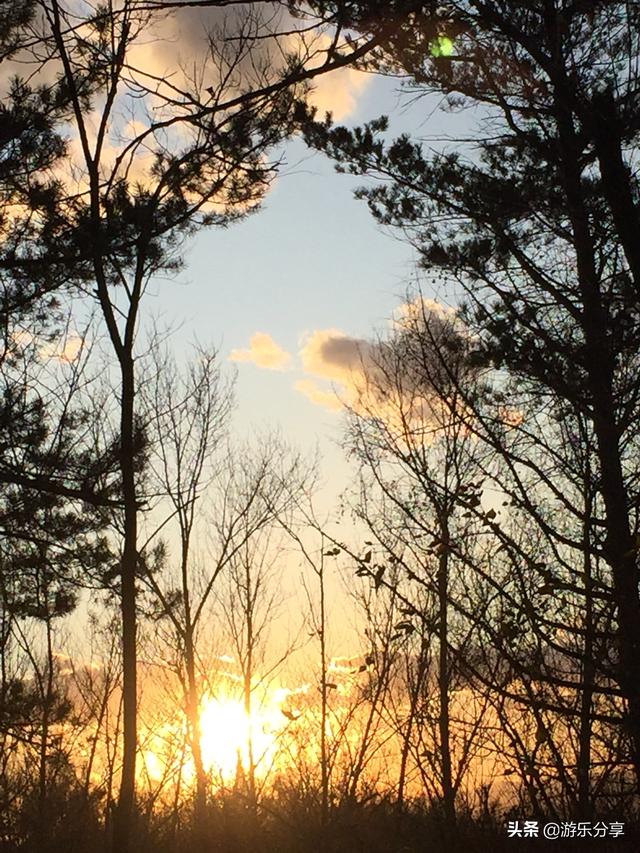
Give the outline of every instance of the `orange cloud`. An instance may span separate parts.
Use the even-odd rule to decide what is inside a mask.
[[[342,407],[360,416],[384,421],[388,429],[400,435],[419,434],[423,442],[432,439],[452,418],[447,401],[450,369],[458,358],[453,351],[447,357],[448,364],[441,359],[446,350],[441,343],[455,335],[463,340],[464,328],[455,311],[430,300],[416,300],[407,303],[396,312],[391,322],[391,334],[367,340],[350,336],[337,329],[315,330],[306,340],[299,354],[305,373],[321,381],[308,379],[297,382],[295,388],[314,403],[335,411]],[[333,391],[323,388],[322,381],[329,384]]]
[[[246,363],[252,363],[261,368],[272,370],[284,370],[291,363],[291,355],[278,345],[268,333],[257,332],[250,340],[249,349],[233,349],[229,357],[231,361]]]
[[[313,403],[333,411],[339,411],[344,407],[336,392],[322,389],[316,382],[310,379],[297,380],[294,386],[295,390],[307,397]]]
[[[307,340],[300,353],[304,370],[308,373],[335,381],[344,382],[354,380],[354,375],[363,375],[371,359],[371,344],[365,340],[352,337],[337,329],[315,330]]]
[[[337,329],[315,330],[309,337],[299,353],[305,373],[332,383],[335,390],[324,390],[313,380],[303,380],[296,384],[296,388],[313,402],[333,410],[345,407],[355,407],[374,391],[379,374],[378,364],[380,345],[361,339],[352,337]]]

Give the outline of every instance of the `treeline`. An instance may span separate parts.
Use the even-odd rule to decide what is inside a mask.
[[[506,843],[506,820],[633,821],[640,775],[639,441],[640,225],[637,168],[640,9],[622,2],[426,3],[193,4],[128,2],[91,9],[21,0],[0,20],[0,256],[2,341],[0,423],[0,842],[6,850],[132,849],[189,842],[196,849],[421,849],[427,839],[448,849]],[[345,447],[356,473],[338,522],[315,519],[313,467],[274,436],[240,448],[228,436],[233,394],[213,350],[197,348],[189,364],[177,364],[160,330],[148,330],[149,287],[179,271],[187,239],[201,228],[232,225],[257,209],[278,169],[279,148],[296,133],[364,182],[359,192],[380,224],[400,231],[415,248],[425,280],[457,306],[453,311],[411,290],[389,329],[358,348],[344,392]],[[468,137],[433,144],[392,135],[384,116],[352,130],[317,115],[308,100],[314,77],[348,65],[401,78],[414,97],[471,115]],[[301,653],[307,668],[280,697],[267,739],[248,726],[236,768],[214,779],[203,720],[217,695],[234,695],[246,720],[258,719],[284,666]],[[364,639],[358,656],[340,666],[332,646],[329,577],[338,566],[353,597]],[[280,646],[268,637],[280,597],[282,553],[305,565],[307,615]],[[187,14],[209,28],[196,61],[182,62],[166,50]],[[590,842],[567,832],[566,849],[585,849]],[[226,654],[234,658],[232,687],[219,662]],[[85,646],[73,652],[65,636],[80,633]]]

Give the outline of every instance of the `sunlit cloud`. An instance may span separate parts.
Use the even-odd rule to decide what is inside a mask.
[[[42,357],[65,363],[72,363],[78,359],[86,342],[83,338],[77,335],[69,335],[63,340],[44,344],[41,348],[40,352]]]
[[[296,382],[295,388],[314,403],[333,411],[338,411],[342,408],[355,406],[371,383],[376,371],[376,345],[365,340],[350,336],[338,329],[315,330],[309,335],[300,351],[300,357],[304,372],[310,377]],[[324,388],[316,381],[319,379],[329,384]]]
[[[359,101],[370,82],[370,76],[351,68],[342,68],[331,73],[320,77],[309,97],[309,103],[318,109],[320,115],[330,111],[336,121],[342,121],[354,113],[358,107]]]
[[[403,302],[393,311],[392,326],[399,328],[407,327],[412,323],[420,322],[425,317],[435,318],[455,326],[456,331],[468,334],[468,330],[459,317],[458,310],[454,307],[444,304],[433,299],[422,296],[418,296],[411,300]]]
[[[330,50],[334,49],[332,37],[327,33],[313,34],[288,32],[285,36],[275,36],[278,30],[286,32],[297,24],[285,11],[277,18],[261,24],[259,14],[249,20],[246,12],[239,14],[223,8],[211,7],[192,8],[186,5],[154,22],[152,32],[142,31],[130,53],[129,64],[134,76],[161,92],[171,86],[190,88],[194,85],[203,92],[209,85],[218,86],[218,63],[210,61],[209,35],[217,33],[219,43],[223,33],[229,46],[243,41],[238,37],[242,31],[244,40],[251,41],[252,35],[260,35],[260,39],[253,44],[250,51],[237,58],[237,64],[226,84],[239,90],[266,66],[272,74],[284,70],[287,56],[295,55],[303,58],[310,69],[323,65]],[[309,101],[320,113],[331,112],[336,120],[343,120],[354,112],[364,91],[370,84],[372,76],[351,67],[344,67],[315,78],[310,88]],[[231,48],[227,48],[226,59],[233,64]],[[274,39],[263,39],[268,31],[274,33]],[[266,78],[252,81],[257,84],[267,82]]]
[[[316,330],[307,336],[300,351],[300,357],[306,377],[295,383],[295,389],[315,404],[332,411],[347,410],[358,416],[382,421],[388,430],[406,440],[411,436],[423,443],[432,440],[454,418],[459,420],[462,410],[458,401],[455,414],[448,403],[453,373],[465,373],[461,354],[470,340],[469,333],[455,309],[421,297],[401,305],[391,319],[389,332],[368,340],[356,337],[334,328]]]
[[[514,429],[522,425],[525,419],[524,412],[518,408],[507,406],[500,406],[498,409],[498,416],[504,425],[509,429]]]
[[[57,361],[63,363],[71,363],[76,362],[88,342],[85,337],[75,333],[69,333],[53,341],[44,340],[31,332],[26,330],[18,330],[10,334],[10,347],[19,350],[24,350],[31,347],[40,359]]]
[[[301,379],[294,383],[295,390],[307,397],[312,403],[333,411],[341,411],[343,408],[343,404],[335,391],[322,389],[314,380],[308,379]]]
[[[350,66],[346,66],[328,73],[322,74],[313,79],[308,96],[308,103],[317,109],[320,115],[330,112],[336,121],[342,121],[354,113],[364,92],[372,81],[372,76]],[[320,66],[327,61],[329,54],[335,52],[334,39],[325,32],[311,36],[307,34],[291,34],[281,42],[289,54],[307,57],[307,67],[312,68]]]
[[[334,381],[338,381],[347,384],[354,380],[354,374],[362,375],[371,359],[372,351],[372,345],[365,340],[352,337],[337,329],[325,329],[315,331],[309,336],[300,352],[303,367],[305,372]]]
[[[229,357],[231,361],[246,363],[252,363],[261,368],[272,370],[285,370],[291,362],[291,355],[278,345],[270,335],[266,333],[258,332],[251,337],[249,349],[233,349]]]

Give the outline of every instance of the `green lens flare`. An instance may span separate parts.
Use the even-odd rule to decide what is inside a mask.
[[[454,51],[454,43],[452,39],[445,35],[439,35],[431,44],[430,50],[432,55],[437,58],[440,57],[451,57]]]

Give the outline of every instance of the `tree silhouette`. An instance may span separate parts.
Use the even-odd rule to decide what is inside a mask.
[[[556,401],[559,423],[570,411],[584,420],[593,436],[591,465],[597,484],[597,502],[592,502],[594,547],[611,568],[619,658],[616,677],[628,705],[627,725],[632,737],[632,761],[640,774],[640,654],[637,546],[637,357],[640,332],[636,249],[629,233],[638,227],[637,181],[631,167],[631,152],[638,135],[637,99],[638,9],[615,1],[591,6],[550,2],[509,4],[462,3],[406,5],[401,32],[372,61],[377,68],[403,74],[417,93],[442,92],[451,106],[481,105],[484,125],[469,143],[476,147],[471,160],[458,151],[431,153],[405,136],[387,144],[382,136],[387,121],[379,120],[352,131],[317,122],[308,128],[309,143],[327,151],[347,172],[379,176],[384,182],[359,192],[380,222],[403,228],[417,247],[426,270],[439,270],[465,290],[468,320],[478,334],[478,362],[508,370],[526,394]],[[373,3],[334,6],[366,33]],[[453,49],[436,51],[437,39],[447,37]],[[548,450],[562,457],[562,447]]]

